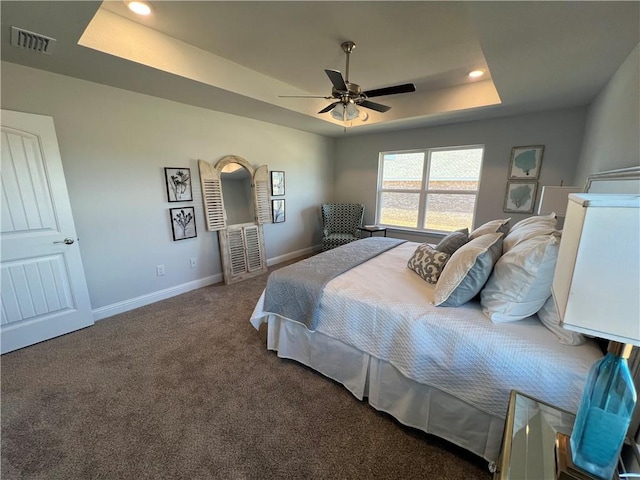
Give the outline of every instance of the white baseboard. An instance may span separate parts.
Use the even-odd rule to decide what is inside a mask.
[[[101,320],[125,312],[188,292],[193,290],[211,285],[223,281],[223,274],[215,274],[215,275],[192,281],[175,286],[119,302],[92,310],[95,321]]]
[[[138,308],[194,290],[218,283],[223,281],[222,273],[189,282],[119,302],[92,310],[94,321],[102,320],[106,318]],[[270,266],[318,251],[322,247],[318,246],[314,246],[269,259],[267,259],[267,265]]]
[[[267,259],[267,265],[270,266],[303,256],[311,253],[321,251],[321,245],[315,245],[310,247],[296,251],[283,255],[269,259]]]

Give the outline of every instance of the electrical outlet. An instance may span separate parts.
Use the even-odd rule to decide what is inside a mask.
[[[197,261],[195,257],[192,257],[190,260],[190,264],[191,268],[195,268],[197,265]]]
[[[165,274],[165,266],[163,265],[158,265],[156,268],[157,276],[164,276]]]

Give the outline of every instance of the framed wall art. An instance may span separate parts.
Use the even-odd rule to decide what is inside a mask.
[[[508,179],[515,179],[530,180],[539,178],[540,168],[544,150],[544,145],[539,145],[535,146],[512,147]]]
[[[173,208],[169,209],[172,228],[173,240],[176,241],[197,237],[194,207],[181,207],[177,208]]]
[[[537,188],[537,182],[535,181],[530,182],[522,181],[509,181],[507,184],[507,189],[504,204],[504,212],[523,213],[532,213],[534,208]]]
[[[164,169],[165,171],[165,177],[168,201],[171,202],[193,201],[192,192],[190,168],[177,168],[169,167]]]
[[[282,171],[271,171],[271,191],[272,189],[271,196],[281,196],[285,195],[285,173]]]
[[[272,200],[272,211],[273,223],[280,223],[285,222],[285,199],[279,199],[277,200]]]

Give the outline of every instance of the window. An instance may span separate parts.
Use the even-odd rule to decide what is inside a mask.
[[[377,201],[376,223],[387,226],[416,230],[441,231],[451,231],[467,227],[472,230],[479,186],[484,146],[474,146],[390,152],[380,153]]]

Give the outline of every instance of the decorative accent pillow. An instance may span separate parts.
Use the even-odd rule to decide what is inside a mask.
[[[535,314],[543,305],[551,293],[551,288],[559,247],[559,239],[553,235],[539,235],[518,244],[498,260],[489,279],[481,293],[481,303],[484,313],[495,323],[510,322],[520,320]]]
[[[452,232],[446,236],[436,245],[435,250],[451,255],[458,249],[469,241],[468,234],[468,227],[463,229]]]
[[[448,253],[441,252],[433,249],[430,245],[425,243],[418,246],[414,253],[407,263],[408,267],[429,283],[436,284],[441,273],[450,257]]]
[[[490,221],[485,223],[474,230],[469,234],[469,240],[472,240],[486,234],[493,233],[502,233],[506,235],[510,230],[510,223],[511,217],[506,219],[499,219]]]
[[[575,346],[583,344],[587,339],[582,334],[564,329],[560,324],[560,318],[553,298],[551,295],[538,312],[538,316],[544,326],[554,333],[559,339],[560,343]]]
[[[457,307],[469,301],[479,293],[489,277],[494,265],[502,253],[502,233],[490,233],[472,240],[458,249],[451,257],[447,263],[436,285],[434,296],[434,305],[441,306]]]

